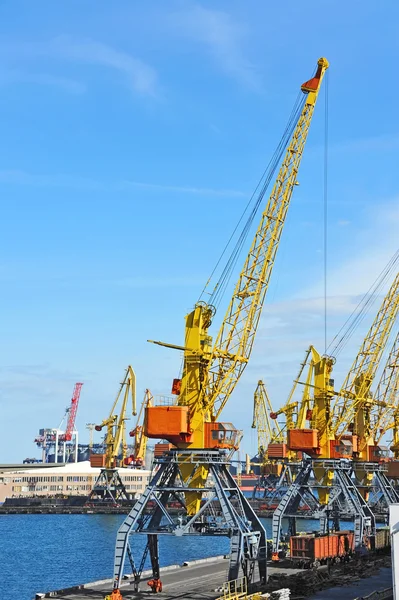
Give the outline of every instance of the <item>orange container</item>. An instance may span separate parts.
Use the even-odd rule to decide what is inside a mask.
[[[188,407],[184,406],[155,406],[145,408],[145,416],[144,433],[149,438],[166,439],[173,442],[178,440],[185,441],[184,438],[190,435],[188,427]]]
[[[154,457],[159,457],[163,455],[166,451],[167,452],[175,447],[172,444],[168,443],[156,443],[154,447]]]
[[[268,446],[267,451],[269,459],[270,458],[285,458],[286,456],[286,444],[282,443],[270,443]]]
[[[399,478],[399,461],[395,460],[394,460],[387,462],[387,464],[388,469],[387,474],[388,478],[395,478],[393,479]]]
[[[299,536],[292,536],[290,539],[290,555],[292,560],[304,560],[310,562],[318,561],[323,562],[329,558],[342,557],[352,552],[354,548],[354,536],[352,532],[344,531],[340,532],[335,532],[328,535],[316,536],[311,534]]]
[[[105,466],[105,454],[91,454],[90,457],[90,466],[92,467],[101,468]]]
[[[338,556],[338,535],[334,534],[323,536],[314,538],[314,558],[318,560],[322,560]]]
[[[340,531],[336,532],[338,536],[339,540],[338,551],[340,557],[350,553],[354,551],[354,536],[353,532],[347,531]]]
[[[289,449],[294,450],[302,450],[306,452],[316,452],[318,448],[318,433],[316,429],[292,429],[288,431],[288,444]]]

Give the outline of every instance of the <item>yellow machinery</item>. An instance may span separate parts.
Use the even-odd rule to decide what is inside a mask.
[[[158,342],[154,343],[185,352],[181,379],[174,380],[172,391],[178,400],[145,408],[145,433],[148,438],[169,440],[177,449],[162,460],[152,482],[118,532],[114,570],[114,589],[118,590],[125,559],[129,553],[128,536],[132,533],[146,533],[148,540],[146,550],[150,555],[153,570],[152,589],[159,592],[158,532],[162,518],[166,518],[166,500],[171,494],[184,504],[186,519],[184,524],[169,523],[169,533],[176,535],[192,535],[199,532],[203,535],[213,535],[212,527],[204,515],[205,509],[216,497],[220,503],[226,534],[231,538],[230,579],[236,579],[241,565],[249,572],[244,574],[251,578],[257,560],[261,578],[266,578],[266,533],[261,523],[242,494],[228,471],[224,451],[238,447],[239,433],[232,424],[219,421],[222,411],[236,386],[249,360],[293,191],[321,84],[329,62],[323,58],[318,61],[315,75],[301,86],[302,96],[297,102],[282,140],[271,162],[270,177],[264,179],[254,207],[226,267],[208,302],[199,301],[186,317],[184,346]],[[214,342],[209,332],[216,310],[214,306],[229,279],[249,228],[264,197],[272,177],[286,147],[285,154],[243,267],[240,273],[224,319]],[[149,521],[142,526],[140,519],[150,498],[156,498],[157,508]],[[233,489],[240,498],[240,507],[244,512],[240,518],[229,499]],[[134,569],[136,577],[140,579],[140,569]],[[209,490],[209,473],[214,484]]]
[[[96,455],[91,455],[91,462],[93,466],[102,466],[101,471],[88,498],[88,503],[103,502],[118,504],[123,501],[130,500],[125,487],[118,473],[118,468],[126,464],[127,455],[126,428],[127,413],[129,398],[131,402],[131,415],[136,416],[136,378],[132,367],[128,366],[118,393],[113,403],[109,416],[99,425],[95,426],[96,431],[101,431],[105,426],[106,430],[105,441],[105,456],[102,464],[96,464]],[[97,455],[101,461],[103,455]]]
[[[297,175],[321,83],[329,62],[323,58],[318,61],[316,75],[301,87],[306,98],[290,140],[287,150],[243,268],[240,274],[230,303],[214,344],[208,331],[215,315],[215,307],[200,301],[186,317],[185,342],[184,346],[154,342],[162,345],[184,351],[184,367],[181,381],[176,386],[178,393],[177,406],[155,406],[146,410],[146,435],[151,438],[167,439],[179,448],[221,448],[232,447],[236,442],[235,432],[225,428],[218,420],[225,405],[247,364],[250,356],[259,320],[293,190],[297,182]],[[201,468],[192,481],[192,488],[203,488],[208,475],[207,468]],[[195,515],[199,508],[201,493],[195,492],[188,501],[188,512]],[[191,470],[182,465],[183,475],[191,476]],[[266,189],[262,189],[261,200]]]
[[[371,393],[371,387],[393,325],[399,310],[399,272],[395,278],[382,304],[338,395],[333,410],[333,424],[334,430],[341,438],[346,432],[357,437],[357,452],[354,448],[354,454],[357,459],[364,461],[371,461],[375,459],[373,452],[374,441],[372,437],[370,416],[371,408],[377,405]]]
[[[390,333],[399,309],[399,274],[398,274],[384,300],[347,376],[339,392],[335,392],[332,371],[335,359],[328,356],[321,356],[312,346],[309,368],[302,405],[302,417],[299,426],[288,431],[288,446],[290,450],[303,451],[313,458],[338,459],[343,458],[354,458],[359,461],[372,461],[376,459],[373,453],[374,443],[371,427],[371,409],[379,403],[371,395],[371,387]],[[305,428],[302,420],[305,413],[311,427]],[[312,390],[312,395],[308,395],[308,390]],[[325,500],[329,499],[327,490]],[[324,479],[324,484],[328,485],[328,481]]]
[[[150,390],[146,389],[139,413],[137,417],[137,421],[135,426],[129,433],[130,437],[132,437],[134,441],[133,445],[134,447],[133,454],[125,459],[125,463],[134,467],[139,468],[144,467],[148,439],[144,432],[144,420],[145,410],[153,405],[153,397]]]
[[[378,455],[382,461],[386,458],[386,453],[381,448],[381,442],[388,431],[392,430],[393,434],[393,440],[391,448],[395,459],[399,459],[399,334],[398,332],[389,354],[382,374],[374,395],[375,403],[378,408],[376,412],[372,417],[372,423],[371,432],[375,442],[375,448],[380,450]],[[394,476],[397,477],[397,472]]]
[[[299,416],[297,422],[300,427],[286,430],[289,450],[304,452],[311,460],[305,461],[297,475],[294,486],[288,490],[275,511],[273,518],[273,555],[277,558],[283,517],[289,512],[295,514],[305,493],[317,488],[319,504],[326,509],[340,498],[344,498],[355,517],[355,545],[360,546],[365,535],[372,539],[375,532],[375,518],[366,501],[374,476],[386,501],[395,501],[396,495],[385,476],[378,467],[381,456],[375,440],[376,418],[373,422],[373,412],[387,408],[387,399],[372,395],[371,389],[379,364],[399,309],[399,274],[397,274],[364,340],[353,364],[339,392],[334,391],[332,371],[335,360],[328,356],[321,356],[312,346],[305,362],[311,357],[301,408],[297,414],[305,414],[310,427],[306,428]],[[393,362],[398,358],[395,345],[389,360]],[[309,485],[312,472],[317,485]],[[326,524],[326,513],[322,513],[323,520],[322,531]],[[356,483],[350,475],[352,467],[356,477]],[[332,502],[329,493],[333,490],[334,494]],[[341,459],[348,459],[347,464]]]
[[[284,459],[286,454],[285,450],[286,444],[285,436],[277,421],[272,426],[270,414],[273,414],[271,403],[264,382],[260,379],[254,393],[253,420],[251,427],[257,429],[258,445],[258,454],[262,469],[260,474],[265,475],[267,465],[278,466],[276,459]],[[279,475],[278,469],[272,469],[273,474]]]

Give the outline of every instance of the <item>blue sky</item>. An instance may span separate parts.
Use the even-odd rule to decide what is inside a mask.
[[[171,380],[179,373],[180,353],[147,344],[147,338],[182,344],[185,314],[192,307],[280,138],[301,83],[311,76],[319,55],[329,58],[328,264],[329,334],[331,338],[397,247],[399,218],[397,168],[399,142],[396,26],[399,14],[397,2],[385,1],[383,10],[372,1],[285,3],[223,1],[201,2],[171,0],[163,3],[84,1],[8,1],[0,5],[0,91],[1,297],[1,461],[17,461],[36,454],[32,441],[40,426],[58,426],[76,381],[84,381],[78,418],[81,439],[87,438],[84,424],[101,420],[107,414],[127,364],[132,363],[137,373],[139,399],[146,386],[156,393],[169,393]],[[324,90],[319,100],[266,303],[252,361],[226,409],[225,418],[246,429],[244,450],[255,450],[255,434],[250,431],[252,394],[258,378],[266,379],[274,406],[283,403],[308,343],[323,345],[323,160],[325,105]],[[346,372],[372,314],[335,368],[338,377]],[[218,313],[214,334],[223,315]]]

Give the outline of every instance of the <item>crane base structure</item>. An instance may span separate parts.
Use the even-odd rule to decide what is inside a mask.
[[[154,474],[146,489],[123,522],[118,531],[115,550],[114,573],[114,590],[118,590],[123,576],[126,558],[128,558],[134,577],[135,591],[138,591],[142,572],[148,556],[152,566],[152,577],[148,584],[154,592],[162,591],[159,558],[159,537],[164,535],[187,536],[226,536],[230,538],[230,556],[228,580],[236,580],[242,572],[249,583],[255,580],[256,565],[262,582],[267,581],[266,550],[266,531],[229,471],[226,451],[217,449],[170,450],[154,462]],[[199,492],[204,495],[199,509],[195,515],[188,515],[185,503],[185,494]],[[147,535],[147,543],[139,561],[135,559],[131,540],[134,535]],[[201,468],[207,469],[209,474],[204,488],[194,488],[189,486],[196,473]],[[183,479],[181,468],[182,463],[192,465],[192,475]],[[176,505],[180,509],[176,516]],[[170,505],[173,501],[173,515]]]
[[[132,502],[130,497],[126,490],[124,483],[122,481],[117,469],[115,468],[108,469],[104,467],[101,471],[91,491],[87,500],[86,505],[106,503],[107,504],[111,503],[117,505],[124,504]]]
[[[339,512],[336,507],[342,503],[354,518],[354,526],[355,548],[360,548],[367,538],[373,546],[375,534],[375,516],[358,489],[356,483],[352,478],[353,463],[347,461],[324,459],[310,459],[304,460],[301,468],[292,486],[288,489],[275,510],[272,523],[273,541],[273,557],[276,561],[278,556],[283,518],[289,518],[291,536],[296,534],[296,519],[301,502],[320,485],[312,478],[313,468],[322,468],[334,475],[328,504],[324,506],[319,505],[319,510],[313,513],[320,518],[320,532],[327,532],[328,522],[328,515],[333,515],[334,529],[339,529]]]

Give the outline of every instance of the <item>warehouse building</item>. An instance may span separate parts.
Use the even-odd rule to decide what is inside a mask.
[[[18,497],[69,495],[78,496],[76,495],[88,496],[101,470],[100,468],[91,466],[89,461],[70,463],[63,466],[56,466],[48,468],[41,468],[21,470],[12,472],[8,471],[0,472],[0,504],[7,498]],[[128,493],[134,496],[140,495],[144,490],[149,480],[150,470],[126,468],[119,468],[118,471]]]

